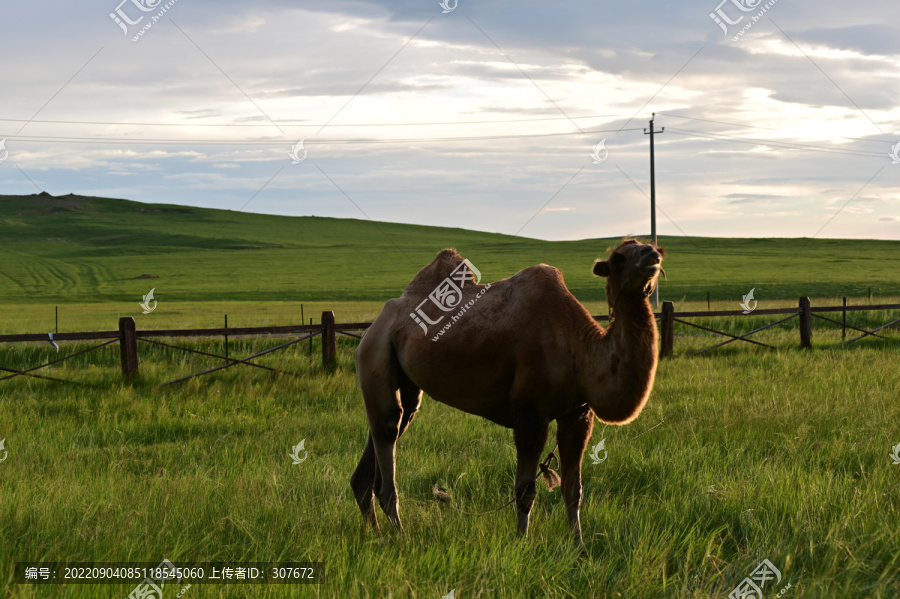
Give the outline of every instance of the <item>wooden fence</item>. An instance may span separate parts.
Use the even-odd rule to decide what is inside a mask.
[[[373,323],[336,323],[333,311],[322,312],[321,324],[232,328],[137,330],[132,317],[120,317],[118,330],[108,331],[43,334],[0,335],[0,342],[34,342],[88,340],[105,340],[98,345],[38,366],[22,370],[0,367],[0,372],[11,373],[0,378],[0,382],[20,375],[63,382],[72,382],[34,373],[39,370],[119,341],[122,373],[126,381],[133,381],[139,370],[138,341],[221,359],[225,361],[223,365],[163,383],[168,385],[237,365],[245,365],[296,376],[300,375],[253,363],[253,359],[317,336],[322,336],[322,360],[325,367],[333,366],[336,356],[336,335],[341,334],[358,338]],[[800,348],[810,348],[812,340],[812,317],[835,323],[862,333],[851,339],[846,339],[832,348],[851,343],[868,336],[883,337],[877,332],[898,323],[900,318],[870,330],[846,324],[846,312],[893,310],[900,310],[900,304],[857,306],[845,306],[823,307],[812,307],[809,298],[801,297],[796,308],[761,309],[750,312],[754,315],[787,315],[786,317],[739,335],[717,330],[685,320],[694,317],[745,316],[747,311],[697,311],[675,312],[673,302],[663,302],[662,310],[655,315],[660,324],[660,356],[665,357],[671,355],[674,349],[674,326],[676,322],[727,337],[727,340],[691,353],[695,355],[737,341],[741,341],[769,348],[773,346],[748,338],[753,334],[794,318],[799,318]],[[301,335],[295,339],[244,358],[228,357],[227,338],[237,336],[272,335]],[[161,342],[157,338],[175,338],[180,337],[225,337],[227,353],[223,356]],[[843,314],[843,321],[837,321],[820,314],[838,312]],[[598,321],[607,321],[609,316],[593,316]]]
[[[359,338],[353,331],[364,331],[372,323],[336,323],[333,311],[322,312],[321,324],[232,328],[138,330],[132,317],[119,318],[118,330],[49,334],[32,334],[0,335],[0,342],[48,342],[80,340],[107,340],[98,345],[29,369],[21,370],[0,367],[0,372],[12,373],[4,377],[0,377],[0,381],[22,375],[64,382],[71,382],[33,373],[37,370],[95,350],[118,341],[120,348],[122,374],[127,381],[131,381],[137,376],[139,367],[138,345],[140,341],[225,360],[224,365],[167,382],[161,385],[172,384],[240,364],[288,374],[293,374],[251,362],[255,358],[318,336],[322,336],[322,361],[327,368],[334,364],[336,356],[336,335],[341,334]],[[259,336],[272,334],[281,335],[300,335],[300,337],[242,359],[230,357],[219,355],[157,341],[155,338],[210,337]]]
[[[694,355],[737,341],[742,341],[774,349],[773,346],[747,338],[751,335],[795,318],[799,318],[800,348],[812,348],[812,317],[822,319],[862,333],[854,338],[843,340],[829,349],[852,343],[867,336],[882,337],[876,332],[898,323],[900,319],[895,320],[871,330],[862,329],[846,323],[846,312],[893,310],[900,310],[900,304],[890,304],[859,306],[847,306],[845,297],[843,306],[819,307],[812,307],[809,297],[800,297],[797,308],[762,309],[749,311],[700,311],[674,312],[674,303],[663,301],[662,312],[656,316],[660,321],[660,356],[665,357],[672,354],[674,347],[674,323],[677,322],[724,336],[730,339],[689,354]],[[740,335],[735,335],[706,327],[684,320],[691,317],[707,317],[744,316],[749,314],[758,315],[778,315],[787,314],[788,316]],[[841,321],[837,321],[820,314],[840,312],[844,315]]]

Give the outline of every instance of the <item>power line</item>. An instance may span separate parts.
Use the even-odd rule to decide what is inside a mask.
[[[716,120],[662,112],[661,114],[671,117],[721,124],[732,126],[780,132],[787,132],[782,129],[737,123],[727,122]],[[840,136],[833,136],[832,139],[844,139],[869,142],[878,143],[893,143],[893,140],[877,140],[868,138],[864,138]]]
[[[248,124],[226,123],[160,123],[113,121],[36,120],[0,118],[0,122],[19,123],[26,122],[48,124],[92,125],[183,127],[255,128],[270,127],[271,123]],[[475,125],[554,121],[570,120],[566,117],[539,117],[541,118],[459,121],[413,122],[403,123],[365,123],[331,124],[328,127],[411,127]],[[661,114],[671,117],[752,129],[781,132],[787,132],[782,129],[737,123],[663,112]],[[842,136],[833,136],[832,139],[843,139],[875,143],[893,143],[893,140],[878,140],[874,139]],[[577,119],[619,118],[627,115],[581,115],[571,117]],[[292,125],[282,124],[286,128],[316,128],[322,125],[314,123]],[[607,131],[588,131],[588,133]],[[723,136],[727,134],[715,134]]]
[[[203,123],[156,123],[134,122],[96,121],[48,120],[33,120],[0,118],[0,122],[24,122],[54,124],[92,125],[152,126],[183,127],[269,127],[272,125],[263,123],[257,124]],[[459,121],[396,123],[370,123],[328,124],[329,128],[334,127],[388,127],[421,126],[465,125],[474,124],[496,124],[530,122],[570,120],[566,117],[540,117],[542,118],[491,120]],[[586,115],[571,117],[575,119],[620,118],[627,115]],[[323,126],[320,124],[309,123],[291,125],[283,124],[283,126],[296,128],[305,127],[313,128]]]
[[[8,139],[23,142],[40,142],[90,144],[178,145],[254,146],[280,146],[284,144],[283,140],[268,139],[256,140],[226,139],[176,139],[154,138],[145,139],[135,138],[99,138],[75,136],[47,136],[25,135],[20,136],[0,134]],[[533,133],[529,134],[416,138],[372,139],[322,139],[311,143],[324,146],[337,145],[457,142],[462,141],[481,141],[571,136],[617,132],[621,130],[608,129],[579,132]],[[847,150],[782,141],[733,136],[725,134],[669,127],[669,131],[677,135],[773,147],[783,149],[796,149],[827,153],[861,156],[881,157],[883,153],[860,150]],[[630,128],[623,131],[641,130],[643,128]]]
[[[207,139],[192,140],[176,139],[97,138],[60,136],[9,136],[8,139],[29,142],[79,143],[92,144],[182,145],[259,146],[281,146],[284,142],[280,140],[247,140],[225,139],[221,140]],[[482,136],[468,136],[421,138],[373,139],[326,139],[314,141],[315,145],[342,145],[408,143],[429,143],[463,141],[478,141],[583,135],[578,132]],[[828,153],[862,156],[880,157],[883,153],[873,152],[846,150],[786,142],[739,137],[670,127],[670,131],[678,135],[775,147],[783,149],[798,149]],[[584,134],[611,133],[619,130],[587,130]],[[642,128],[630,128],[625,131],[638,130]]]
[[[876,157],[881,157],[883,153],[862,151],[845,150],[785,142],[730,136],[722,134],[714,135],[704,132],[669,127],[669,131],[675,134],[690,137],[697,137],[756,145],[769,146],[784,149],[799,149],[819,152],[850,155]]]
[[[8,139],[22,141],[70,143],[96,143],[119,144],[123,143],[140,144],[216,145],[260,145],[283,146],[285,142],[281,140],[241,140],[227,139],[223,140],[205,139],[195,140],[116,138],[98,138],[55,136],[9,136]],[[426,143],[437,142],[470,141],[566,136],[613,132],[618,130],[592,130],[583,132],[571,132],[507,135],[483,136],[472,136],[394,139],[332,139],[314,140],[313,145],[383,144],[392,143]],[[632,128],[627,130],[640,130],[640,128]]]

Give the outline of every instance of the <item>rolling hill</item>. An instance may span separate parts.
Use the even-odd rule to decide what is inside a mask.
[[[618,238],[552,242],[460,229],[317,217],[285,217],[162,204],[146,204],[126,200],[41,193],[27,196],[0,196],[0,302],[34,302],[131,300],[147,292],[148,284],[181,301],[262,301],[381,300],[399,295],[408,281],[444,247],[455,247],[481,270],[485,280],[502,279],[525,267],[542,262],[560,267],[572,292],[583,301],[603,298],[602,282],[591,275],[591,266]],[[757,297],[786,298],[866,295],[868,287],[877,295],[900,295],[900,242],[875,240],[691,238],[666,236],[659,239],[669,252],[665,265],[669,280],[661,285],[661,297],[671,299],[722,299],[739,297],[753,287]]]

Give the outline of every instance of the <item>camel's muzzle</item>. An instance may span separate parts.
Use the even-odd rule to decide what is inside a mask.
[[[651,277],[658,275],[662,269],[661,264],[662,256],[654,250],[649,253],[642,261],[642,263],[639,269],[644,276]]]
[[[648,264],[645,266],[641,267],[641,274],[648,278],[648,279],[654,277],[659,274],[663,267],[658,264]]]

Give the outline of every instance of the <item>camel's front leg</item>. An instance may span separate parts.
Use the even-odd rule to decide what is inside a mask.
[[[583,456],[592,432],[594,415],[586,406],[583,410],[572,413],[558,419],[557,435],[560,461],[562,493],[566,507],[569,527],[574,534],[578,544],[583,545],[579,512],[582,495],[582,486],[581,471]]]
[[[527,535],[530,514],[536,495],[536,487],[535,480],[541,453],[545,445],[548,433],[548,423],[539,416],[536,409],[529,409],[525,408],[514,414],[514,435],[517,454],[517,464],[515,492],[518,520],[518,533],[523,536]]]

